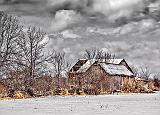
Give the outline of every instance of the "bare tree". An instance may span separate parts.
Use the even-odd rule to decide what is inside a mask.
[[[9,69],[6,69],[6,67],[9,68],[14,61],[14,56],[18,53],[17,50],[16,42],[19,37],[22,33],[22,26],[19,25],[19,21],[15,17],[5,14],[7,13],[1,12],[0,13],[0,69],[1,75],[3,70],[3,72]]]
[[[85,50],[84,57],[88,59],[88,60],[93,59],[95,59],[96,58],[99,51],[99,49],[97,48],[90,48],[92,49],[87,49]],[[100,54],[100,53],[99,52],[99,54]]]
[[[19,54],[16,58],[16,63],[19,65],[22,70],[24,69],[28,70],[26,71],[27,73],[26,80],[29,84],[30,86],[30,83],[33,79],[36,75],[37,77],[38,73],[40,73],[44,72],[45,69],[46,71],[47,63],[51,58],[53,54],[54,53],[47,54],[43,53],[45,52],[43,51],[47,44],[45,41],[45,33],[39,29],[38,29],[34,27],[29,27],[27,33],[23,33],[23,34],[20,39],[17,40],[17,44],[19,49]]]
[[[52,55],[52,60],[49,62],[52,64],[53,68],[53,72],[55,76],[58,80],[57,87],[61,87],[59,85],[61,81],[60,82],[60,77],[65,77],[63,75],[68,72],[69,69],[68,69],[70,66],[67,60],[66,61],[65,53],[63,52],[55,52],[53,56]]]
[[[156,73],[154,74],[152,79],[155,80],[153,79],[158,79],[160,75],[160,73]]]
[[[63,71],[64,73],[69,66],[69,64],[65,57],[65,53],[63,52],[55,52],[55,54],[53,55],[51,63],[52,63],[54,69],[54,73],[56,77],[60,77],[62,74]]]
[[[108,50],[109,51],[102,51],[101,55],[102,53],[101,58],[102,59],[104,59],[105,63],[107,63],[111,61],[112,60],[113,62],[116,57],[116,55],[112,53],[112,52]]]
[[[138,68],[133,65],[134,66],[130,66],[132,71],[134,75],[134,76],[138,76],[139,74]]]
[[[105,60],[106,64],[110,59],[115,59],[116,55],[115,57],[115,53],[114,55],[111,51],[107,50],[109,51],[104,51],[100,49],[96,48],[92,48],[90,49],[86,49],[84,55],[85,58],[89,60],[92,59],[96,59],[100,61],[103,60]]]
[[[152,74],[150,69],[147,67],[143,67],[145,68],[141,67],[140,76],[141,77],[147,80],[149,80],[151,76],[151,74]]]

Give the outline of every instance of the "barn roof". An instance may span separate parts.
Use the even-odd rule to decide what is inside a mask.
[[[106,59],[108,60],[103,59],[103,60],[99,62],[103,62],[115,64],[119,64],[125,59]]]
[[[133,73],[127,69],[127,67],[123,65],[107,64],[105,63],[100,63],[100,65],[108,74],[113,75],[122,75],[133,76]]]
[[[100,60],[94,59],[90,59],[92,60],[89,60],[84,64],[81,66],[77,72],[77,73],[81,73],[87,71],[90,67],[92,65],[97,61],[101,63],[108,63],[115,64],[119,64],[125,59],[109,59],[105,60],[105,59]]]
[[[77,73],[81,73],[87,71],[90,67],[92,65],[96,62],[96,59],[93,59],[89,60],[84,64],[81,66],[77,72]]]

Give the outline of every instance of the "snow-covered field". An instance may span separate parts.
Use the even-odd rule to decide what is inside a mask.
[[[132,95],[131,94],[127,95],[113,95],[93,96],[76,96],[60,97],[60,96],[41,98],[30,99],[18,100],[1,100],[0,103],[0,115],[160,115],[160,94],[136,94]]]

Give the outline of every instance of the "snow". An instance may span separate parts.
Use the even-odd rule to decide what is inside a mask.
[[[127,69],[124,65],[118,65],[112,64],[100,63],[101,67],[108,73],[112,75],[126,75],[131,76],[134,74],[132,72]]]
[[[106,61],[108,62],[106,63],[118,64],[119,64],[124,60],[122,59],[110,59]],[[105,62],[105,59],[103,59],[103,62]]]
[[[111,95],[91,96],[72,96],[64,97],[58,96],[42,98],[27,99],[19,100],[6,100],[0,101],[0,115],[159,115],[160,113],[160,94],[129,94],[127,95]]]

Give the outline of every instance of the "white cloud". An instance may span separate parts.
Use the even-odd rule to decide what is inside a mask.
[[[151,32],[159,28],[160,28],[160,24],[154,20],[152,19],[146,19],[142,20],[138,22],[131,22],[122,26],[114,28],[113,27],[111,28],[97,28],[89,27],[87,28],[87,32],[89,32],[91,34],[95,33],[98,34],[109,36],[114,36],[118,37],[122,35],[127,35],[129,34],[130,36],[136,34],[136,33],[140,33]]]
[[[76,38],[79,38],[80,36],[76,34],[74,34],[72,30],[65,30],[62,32],[60,33],[62,34],[64,38],[74,38],[72,39]]]
[[[40,44],[44,44],[48,42],[49,42],[50,37],[49,39],[48,35],[45,35],[44,38],[40,43]]]
[[[112,21],[121,17],[130,17],[132,14],[133,13],[138,10],[142,8],[143,6],[144,8],[144,3],[143,1],[145,0],[94,0],[93,9],[96,13],[97,12],[104,14],[107,18],[108,17],[109,20]]]
[[[55,15],[55,18],[53,20],[51,29],[55,31],[57,31],[63,29],[72,24],[77,23],[81,20],[81,15],[76,12],[77,11],[69,10],[59,10],[61,11],[57,11]]]
[[[63,51],[66,53],[71,53],[71,49],[69,48],[63,48]]]
[[[120,29],[120,33],[121,35],[126,34],[142,33],[148,32],[151,31],[149,32],[156,30],[159,26],[160,28],[160,26],[155,20],[149,19],[144,19],[146,20],[142,20],[138,22],[132,22],[121,27],[119,27]]]

